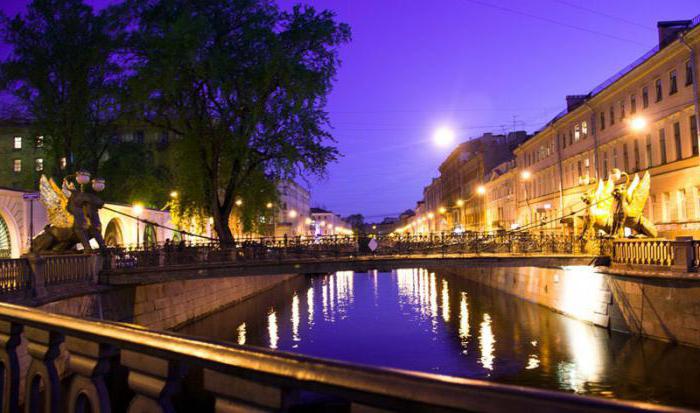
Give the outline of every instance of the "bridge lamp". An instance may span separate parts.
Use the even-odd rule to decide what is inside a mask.
[[[237,206],[241,206],[243,202],[242,199],[238,198],[240,199],[236,199],[235,204]]]
[[[525,170],[521,172],[521,176],[520,174],[522,180],[526,180],[526,181],[530,179],[531,177],[531,173],[529,170]]]
[[[464,200],[460,199],[459,198],[456,202],[456,205],[461,208],[462,207],[464,206]]]
[[[312,219],[308,217],[305,219],[305,223],[306,225],[310,225],[312,223]]]
[[[95,192],[100,192],[104,190],[105,188],[105,179],[103,178],[94,178],[92,181],[92,187]]]
[[[445,214],[447,211],[445,207],[439,207],[438,212],[441,214]]]
[[[272,202],[268,202],[266,205],[267,210],[268,209],[271,209],[273,207],[273,203]]]
[[[295,210],[293,209],[288,211],[288,217],[292,219],[296,218],[298,216],[298,212]]]
[[[430,220],[434,219],[435,217],[434,213],[430,212],[427,215]]]
[[[179,193],[176,191],[171,191],[170,194],[169,194],[172,199],[177,199],[179,197]]]
[[[629,125],[632,130],[636,132],[641,132],[645,130],[646,130],[648,123],[646,119],[643,117],[639,116],[630,120]]]
[[[76,178],[75,178],[78,184],[82,185],[86,185],[90,182],[90,178],[91,176],[89,172],[82,170],[77,172],[76,173]]]
[[[445,147],[451,144],[455,140],[455,135],[454,131],[446,127],[441,127],[435,131],[433,136],[433,140],[436,145],[440,147]]]
[[[483,196],[486,192],[486,189],[484,185],[479,185],[476,189],[476,193]]]
[[[144,212],[144,208],[142,204],[138,203],[136,203],[132,206],[132,210],[133,212],[136,217],[140,217],[143,213]]]

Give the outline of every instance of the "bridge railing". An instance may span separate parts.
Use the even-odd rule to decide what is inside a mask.
[[[233,246],[224,246],[216,243],[164,245],[136,249],[132,248],[115,248],[110,250],[106,261],[107,269],[120,269],[137,267],[156,267],[203,263],[240,262],[277,262],[285,260],[300,259],[354,257],[371,255],[462,254],[497,253],[522,254],[568,254],[585,252],[585,245],[573,236],[523,233],[471,233],[458,235],[434,234],[429,235],[364,237],[350,236],[335,236],[315,238],[292,237],[244,239],[238,240]]]
[[[681,237],[674,240],[645,238],[637,239],[621,239],[612,241],[613,245],[611,259],[613,267],[620,268],[656,271],[696,272],[700,267],[700,241],[695,241],[686,237]]]
[[[2,411],[42,411],[46,412],[103,411],[153,412],[160,411],[212,411],[221,412],[246,411],[303,411],[310,408],[320,411],[504,411],[513,410],[575,412],[622,411],[674,411],[670,408],[637,402],[625,402],[439,375],[369,367],[225,343],[208,343],[184,336],[149,330],[116,323],[90,321],[45,312],[31,308],[0,303],[0,359],[3,363],[3,378],[0,382]]]

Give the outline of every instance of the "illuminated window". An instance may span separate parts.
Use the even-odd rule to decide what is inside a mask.
[[[669,80],[670,86],[669,95],[675,94],[678,90],[677,83],[677,72],[674,70],[670,72],[669,76]]]
[[[580,140],[581,134],[581,129],[579,124],[577,123],[574,128],[574,141],[577,142]]]
[[[36,139],[35,144],[36,148],[42,148],[44,145],[44,136],[37,136]]]
[[[662,82],[661,79],[657,79],[655,82],[656,100],[656,102],[660,102],[663,98]]]
[[[14,159],[13,162],[13,172],[17,172],[15,173],[21,172],[22,166],[22,164],[21,159]]]
[[[666,222],[670,221],[669,205],[670,199],[670,195],[668,192],[664,192],[663,194],[662,192],[661,203],[661,214],[662,222]]]
[[[14,136],[14,141],[13,148],[17,150],[22,149],[22,137],[16,136],[15,138]]]
[[[687,218],[688,214],[687,214],[686,193],[684,189],[677,190],[677,199],[678,221],[685,221]]]
[[[685,66],[685,78],[686,80],[685,85],[687,86],[692,84],[694,80],[694,78],[693,67],[690,61],[686,61]]]
[[[35,170],[38,172],[40,172],[44,170],[44,160],[41,158],[36,158],[35,161]]]
[[[583,121],[581,125],[581,129],[582,137],[585,138],[587,137],[588,133],[588,126],[586,121]]]

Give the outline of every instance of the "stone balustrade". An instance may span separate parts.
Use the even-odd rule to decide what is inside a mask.
[[[89,321],[9,304],[0,304],[0,391],[4,412],[15,412],[22,408],[27,412],[91,411],[96,412],[122,411],[135,412],[205,411],[228,412],[253,411],[287,411],[312,407],[357,412],[414,411],[583,411],[674,411],[669,408],[653,405],[579,396],[567,393],[541,390],[438,375],[368,367],[230,344],[201,342],[188,337],[114,323]]]
[[[656,271],[692,272],[698,271],[699,263],[700,241],[695,241],[690,237],[679,237],[674,240],[641,238],[637,239],[621,239],[613,241],[612,258],[613,268],[623,268]]]

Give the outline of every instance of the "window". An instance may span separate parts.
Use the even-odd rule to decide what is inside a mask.
[[[656,100],[656,102],[660,102],[663,98],[662,83],[661,79],[657,79],[655,82]]]
[[[630,112],[631,114],[635,114],[637,105],[636,104],[636,95],[634,94],[633,93],[630,97]]]
[[[623,161],[624,171],[629,171],[629,163],[628,146],[626,142],[623,145]]]
[[[35,161],[35,170],[38,172],[40,172],[44,170],[44,160],[41,158],[36,158]]]
[[[605,128],[605,114],[604,112],[600,112],[600,130],[604,130]]]
[[[580,159],[577,163],[577,168],[579,180],[583,175],[582,172],[582,163]]]
[[[669,85],[670,83],[669,90],[669,95],[673,95],[673,94],[677,93],[678,89],[677,82],[677,72],[674,70],[672,70],[669,75]]]
[[[602,174],[604,179],[607,179],[608,177],[609,172],[608,165],[608,155],[607,151],[604,151],[603,154],[603,162],[602,166],[603,168]]]
[[[678,217],[678,221],[683,221],[687,220],[687,215],[688,217],[687,211],[686,196],[686,192],[683,188],[677,191],[677,203]]]
[[[670,195],[668,192],[664,192],[663,194],[662,192],[661,207],[661,212],[662,222],[666,222],[670,221],[669,212],[669,203]]]
[[[695,114],[690,117],[690,133],[692,148],[692,156],[698,156],[698,127],[696,118]]]
[[[561,140],[563,144],[563,148],[566,148],[567,146],[567,142],[566,137],[565,135],[561,135]]]
[[[572,145],[573,143],[573,132],[570,128],[569,133],[569,145]]]
[[[23,149],[22,148],[22,137],[18,136],[16,136],[15,138],[14,136],[13,148],[17,150]]]
[[[42,148],[44,145],[44,136],[38,136],[36,137],[35,146],[37,148]]]
[[[618,166],[617,151],[615,147],[613,147],[612,152],[612,167],[614,168],[618,168]]]
[[[609,119],[610,125],[614,125],[615,123],[615,113],[613,105],[612,107],[611,105],[609,113],[610,121]]]
[[[588,134],[588,126],[586,121],[583,121],[581,124],[581,133],[583,138],[586,138]]]
[[[652,138],[651,134],[647,134],[646,139],[646,162],[647,168],[649,168],[653,167],[652,146]]]
[[[660,164],[662,165],[667,163],[666,144],[665,129],[661,128],[663,129],[659,129],[659,134],[660,156]]]
[[[624,119],[626,115],[625,110],[625,102],[626,101],[622,100],[619,102],[620,110],[620,119]]]
[[[640,154],[639,141],[635,138],[634,145],[634,168],[633,172],[637,172],[641,169],[640,160]]]
[[[61,159],[60,157],[60,169],[65,169],[67,166],[67,159],[66,157],[62,157]]]
[[[674,138],[674,142],[676,153],[676,160],[678,160],[682,159],[682,148],[680,123],[676,122],[673,124]]]
[[[574,133],[574,141],[577,142],[580,140],[581,134],[581,129],[579,123],[575,124]]]
[[[21,172],[22,168],[22,164],[21,159],[14,159],[13,162],[13,172],[17,173]]]
[[[685,62],[685,81],[686,79],[685,85],[687,86],[692,84],[694,80],[693,66],[692,65],[690,60]]]
[[[642,90],[642,102],[643,108],[648,108],[649,104],[649,100],[648,87],[644,86]]]

